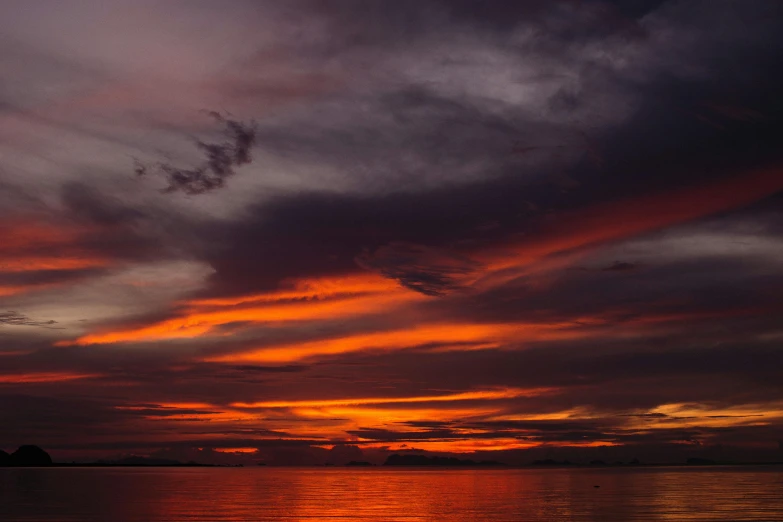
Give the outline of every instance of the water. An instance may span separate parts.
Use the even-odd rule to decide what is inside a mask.
[[[23,469],[0,468],[0,521],[97,521],[106,522],[191,520],[332,521],[355,520],[412,521],[665,521],[783,521],[783,468],[710,467],[700,468],[460,470],[427,469],[189,468],[69,468]]]

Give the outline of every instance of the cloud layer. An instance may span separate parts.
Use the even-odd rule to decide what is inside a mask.
[[[731,460],[778,459],[783,432],[781,289],[783,158],[780,153],[782,4],[760,1],[506,2],[302,2],[230,2],[220,4],[121,2],[109,10],[83,4],[29,3],[0,7],[3,84],[0,88],[0,379],[1,448],[36,441],[61,458],[79,459],[138,453],[196,460],[302,463],[383,458],[389,451],[492,452],[499,461],[522,462],[538,457],[671,460],[705,454]]]

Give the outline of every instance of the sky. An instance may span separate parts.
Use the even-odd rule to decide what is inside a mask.
[[[394,451],[490,458],[514,464],[544,458],[670,461],[698,455],[727,460],[783,460],[783,100],[783,3],[775,0],[578,0],[514,2],[465,0],[111,1],[34,0],[0,5],[0,449],[38,443],[61,461],[140,455],[210,462],[305,464],[383,459]]]

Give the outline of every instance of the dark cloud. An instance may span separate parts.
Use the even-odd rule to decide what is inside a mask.
[[[636,269],[637,267],[634,263],[624,262],[617,261],[611,265],[606,267],[601,270],[606,271],[627,271]]]
[[[357,262],[361,267],[378,272],[387,277],[399,281],[401,285],[426,295],[439,296],[461,289],[460,280],[480,270],[480,264],[468,258],[442,250],[437,250],[419,245],[400,243],[392,243],[357,257]]]
[[[316,114],[281,124],[260,123],[258,132],[259,144],[269,154],[315,165],[326,162],[348,175],[366,180],[368,184],[392,190],[438,185],[448,180],[468,182],[485,179],[509,172],[514,167],[526,176],[535,177],[524,168],[531,158],[510,154],[514,142],[537,135],[536,141],[551,141],[570,148],[573,138],[555,125],[533,121],[522,113],[499,114],[484,110],[477,100],[446,95],[426,86],[411,86],[372,96],[360,93],[338,98],[333,97],[316,105]],[[550,156],[552,151],[543,149],[535,159]]]
[[[192,169],[179,168],[167,163],[159,163],[152,168],[136,160],[134,169],[137,175],[144,176],[152,172],[160,173],[165,176],[169,186],[163,191],[168,192],[181,191],[189,195],[197,195],[216,190],[224,186],[227,179],[235,174],[235,168],[252,162],[251,150],[256,141],[256,124],[229,119],[212,110],[207,113],[221,125],[221,133],[228,140],[220,143],[209,143],[196,139],[196,146],[205,158],[204,164]]]
[[[465,390],[490,386],[529,387],[554,387],[552,392],[529,398],[518,398],[504,405],[520,415],[534,412],[555,412],[581,407],[591,411],[627,414],[651,409],[666,403],[710,403],[715,406],[728,407],[736,401],[754,403],[783,400],[783,390],[777,383],[782,374],[774,361],[780,358],[781,348],[775,343],[729,343],[699,346],[701,334],[694,332],[692,337],[652,337],[633,342],[601,338],[600,343],[587,340],[570,343],[528,343],[525,348],[460,352],[409,352],[381,355],[358,354],[345,360],[360,362],[363,377],[373,382],[389,376],[405,376],[398,386],[412,395],[428,394],[427,389]],[[343,368],[334,363],[329,370],[335,375],[356,373],[356,369],[350,366]],[[444,428],[449,424],[418,423],[420,427]]]
[[[380,196],[304,193],[278,197],[242,217],[241,222],[215,232],[216,245],[223,247],[214,257],[216,291],[223,292],[241,283],[262,289],[284,278],[343,272],[354,269],[354,260],[392,244],[411,243],[425,249],[454,248],[455,257],[470,257],[471,250],[516,237],[536,231],[568,210],[654,191],[664,194],[673,189],[694,186],[720,177],[737,176],[755,166],[774,165],[780,160],[775,143],[774,121],[780,120],[780,112],[771,113],[764,121],[738,122],[721,131],[704,127],[672,108],[660,108],[660,97],[657,93],[621,133],[613,134],[602,152],[607,164],[598,174],[588,161],[569,168],[569,176],[579,180],[579,189],[564,193],[549,165],[540,166],[536,174],[528,174],[509,151],[515,138],[512,132],[501,152],[456,142],[437,156],[453,157],[451,147],[457,153],[492,158],[483,164],[484,179],[459,186],[437,187],[410,193],[393,193]],[[321,154],[345,158],[356,157],[354,152],[339,153],[339,148],[354,141],[352,136],[313,136],[313,143],[326,148]],[[380,159],[370,145],[350,148]],[[475,129],[465,135],[478,139],[483,132]],[[263,143],[276,144],[274,136],[266,136]],[[490,230],[479,228],[489,222],[497,224]],[[679,84],[670,89],[700,88]],[[490,132],[487,143],[499,143]],[[427,145],[421,153],[428,154],[434,149]],[[435,159],[420,162],[425,169]],[[446,130],[430,134],[450,136]],[[355,136],[359,138],[366,132],[356,129]],[[306,154],[313,149],[308,145],[302,149]],[[335,140],[335,150],[327,141]],[[399,136],[410,135],[406,129]]]
[[[45,288],[50,285],[56,285],[69,282],[76,282],[105,273],[105,269],[100,268],[78,269],[36,270],[32,270],[21,272],[2,272],[2,268],[0,268],[0,285],[15,286],[20,286],[32,289],[38,288]]]
[[[8,311],[4,312],[0,312],[0,326],[4,325],[17,326],[29,326],[51,328],[56,328],[57,321],[51,320],[45,321],[35,320],[23,314],[12,311]]]

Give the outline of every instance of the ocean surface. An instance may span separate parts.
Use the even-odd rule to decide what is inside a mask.
[[[783,521],[783,468],[739,467],[600,469],[440,469],[258,468],[0,468],[0,521],[98,521],[105,522],[186,520],[333,521],[598,521]]]

